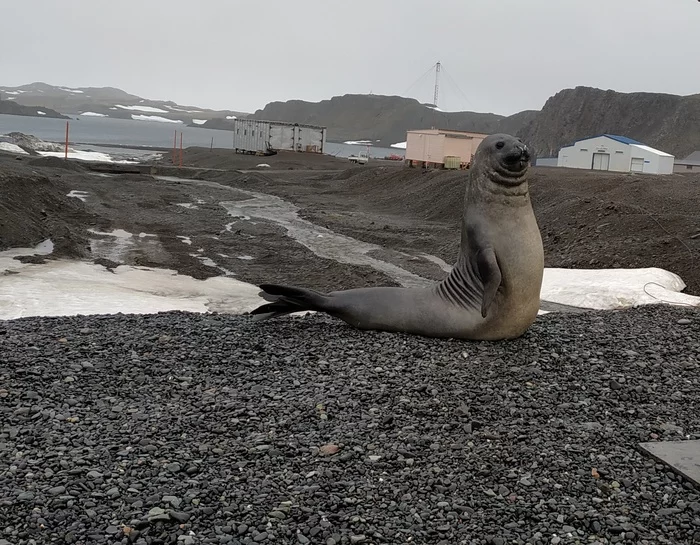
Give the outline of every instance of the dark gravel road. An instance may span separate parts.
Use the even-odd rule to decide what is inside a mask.
[[[14,545],[60,543],[237,544],[367,544],[680,543],[700,543],[700,491],[636,450],[638,441],[700,438],[700,314],[690,309],[647,307],[628,311],[544,316],[519,340],[502,343],[466,343],[351,330],[343,323],[317,315],[252,325],[246,317],[168,313],[150,316],[32,318],[0,323],[0,543]]]

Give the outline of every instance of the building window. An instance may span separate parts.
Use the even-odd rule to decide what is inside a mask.
[[[617,151],[614,153],[619,154],[625,153],[624,152],[620,150],[616,150]]]
[[[586,152],[589,150],[586,148],[581,148],[580,151],[582,152]]]
[[[693,166],[691,165],[686,165],[686,168],[690,170],[694,169],[693,168]]]

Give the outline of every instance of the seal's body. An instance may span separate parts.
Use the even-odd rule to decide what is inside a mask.
[[[432,337],[480,340],[512,339],[521,336],[535,320],[539,309],[544,260],[540,231],[531,205],[526,177],[529,155],[526,146],[518,139],[508,135],[498,134],[486,137],[478,148],[469,174],[464,200],[460,250],[457,262],[446,279],[429,288],[373,287],[336,291],[325,294],[308,289],[268,284],[261,285],[261,296],[269,302],[251,312],[257,320],[307,310],[320,311],[341,319],[358,329],[402,332]]]

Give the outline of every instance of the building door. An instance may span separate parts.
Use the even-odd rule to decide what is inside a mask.
[[[610,155],[602,153],[593,153],[593,164],[592,166],[593,170],[609,170]]]
[[[643,172],[644,166],[644,158],[632,157],[631,162],[631,169],[629,169],[633,172]]]

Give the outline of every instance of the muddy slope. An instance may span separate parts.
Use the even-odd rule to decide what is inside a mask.
[[[79,199],[67,196],[73,188],[64,182],[59,175],[55,174],[49,177],[39,169],[26,168],[15,165],[7,160],[0,160],[0,251],[15,247],[32,247],[49,238],[54,242],[54,255],[68,257],[84,257],[89,255],[88,241],[85,235],[85,229],[95,222],[96,218],[90,213]]]

